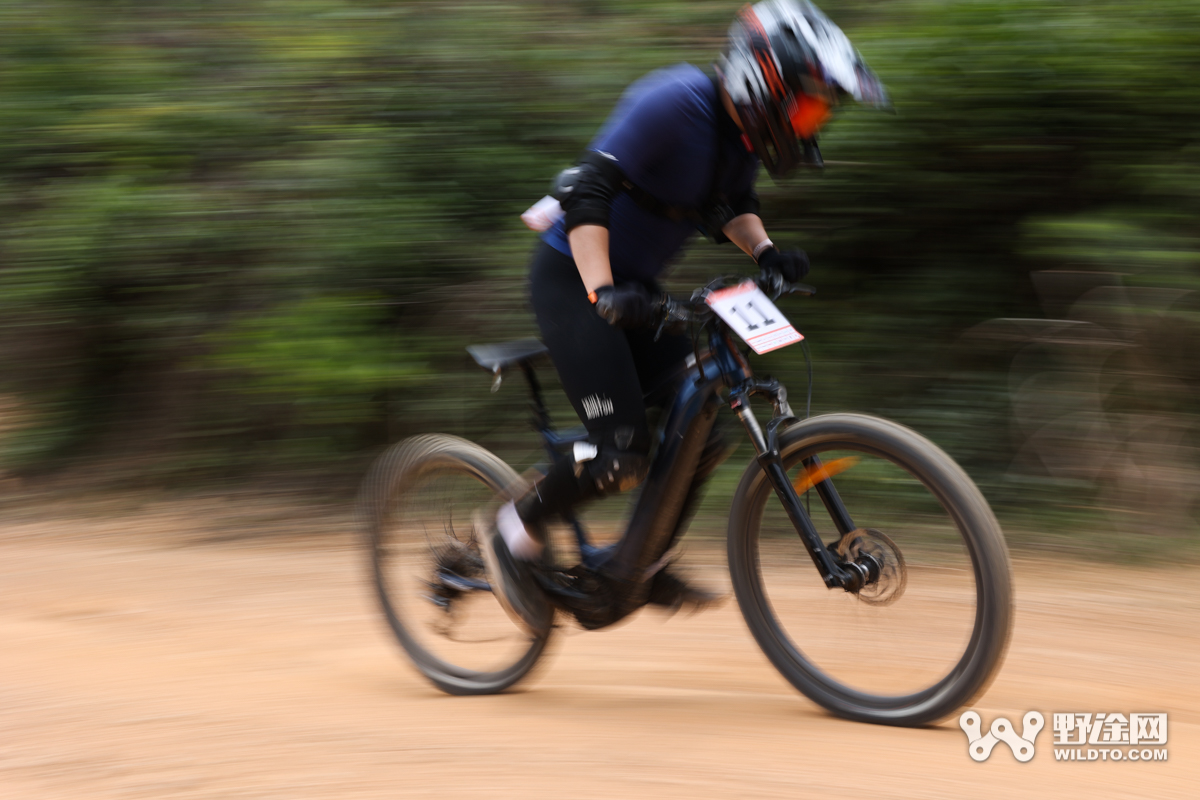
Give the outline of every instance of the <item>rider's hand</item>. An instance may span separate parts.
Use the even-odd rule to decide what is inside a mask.
[[[763,273],[769,275],[773,273],[780,275],[789,283],[794,283],[806,276],[810,268],[808,256],[803,250],[795,249],[781,251],[774,247],[770,247],[759,255],[758,263]]]
[[[691,317],[688,308],[669,295],[663,294],[661,301],[661,311],[659,315],[659,324],[655,339],[657,340],[664,333],[675,335],[685,332]]]
[[[627,283],[620,286],[611,285],[599,287],[591,294],[597,313],[612,325],[621,328],[632,328],[649,327],[658,323],[661,313],[661,298],[653,296],[643,285],[636,283]]]

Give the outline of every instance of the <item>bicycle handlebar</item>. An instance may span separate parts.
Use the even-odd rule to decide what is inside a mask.
[[[704,287],[695,290],[689,300],[679,300],[667,294],[663,294],[660,330],[666,329],[695,322],[706,322],[714,316],[706,299],[710,292],[728,283],[729,278],[721,277]],[[808,284],[788,282],[777,274],[762,274],[755,281],[763,292],[773,300],[785,295],[794,294],[809,296],[816,294],[816,289]]]
[[[792,283],[785,280],[782,275],[775,273],[768,273],[763,272],[756,281],[762,291],[774,300],[784,295],[791,294],[799,294],[810,296],[816,294],[816,289],[810,285],[801,283]]]

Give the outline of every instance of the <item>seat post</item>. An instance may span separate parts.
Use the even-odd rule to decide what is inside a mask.
[[[541,387],[534,370],[529,360],[522,360],[521,367],[530,388],[531,398],[531,409],[533,413],[533,420],[534,428],[539,431],[545,431],[551,429],[551,420],[542,396]]]

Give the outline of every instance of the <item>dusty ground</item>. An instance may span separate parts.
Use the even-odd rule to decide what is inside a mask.
[[[784,683],[757,650],[733,604],[703,615],[666,621],[649,613],[614,631],[563,637],[547,665],[523,691],[502,696],[468,699],[441,696],[410,668],[377,614],[348,517],[271,511],[245,499],[29,509],[0,518],[0,798],[731,797],[867,796],[872,797],[1195,797],[1200,791],[1200,694],[1195,683],[1200,586],[1186,569],[1136,570],[1016,559],[1018,616],[1009,656],[999,678],[977,706],[985,722],[1037,708],[1048,716],[1033,762],[1019,764],[1002,744],[986,763],[972,763],[955,720],[924,730],[891,729],[833,720]],[[1053,760],[1049,714],[1053,711],[1169,711],[1168,763],[1058,763]]]

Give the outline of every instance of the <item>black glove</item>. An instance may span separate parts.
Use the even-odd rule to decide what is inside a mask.
[[[668,295],[664,294],[661,301],[661,311],[659,315],[658,329],[655,336],[655,342],[665,333],[677,336],[687,330],[689,322],[692,318],[689,309],[678,301]]]
[[[596,312],[613,326],[627,329],[632,328],[651,327],[659,322],[662,309],[662,298],[653,296],[643,285],[636,283],[627,283],[620,286],[602,286],[594,291]]]
[[[808,256],[803,250],[796,249],[785,251],[780,251],[774,247],[769,247],[758,257],[758,264],[765,274],[776,273],[789,283],[795,283],[807,275],[810,268]]]

